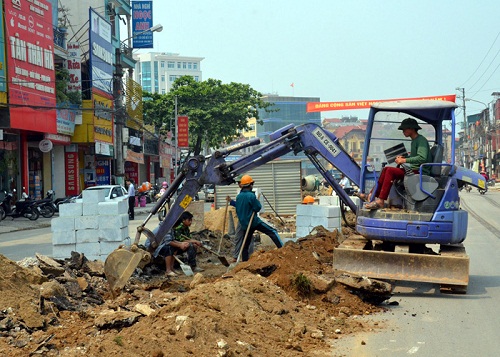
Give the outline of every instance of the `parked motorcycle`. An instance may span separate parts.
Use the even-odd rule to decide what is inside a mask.
[[[484,189],[480,188],[478,188],[478,192],[482,195],[484,195],[488,190],[487,185]]]
[[[46,198],[39,200],[35,201],[35,205],[39,212],[39,214],[46,218],[51,218],[54,214],[56,211],[56,207],[53,201],[55,194],[56,193],[52,190],[48,190],[46,196]]]
[[[14,188],[13,192],[8,193],[4,191],[4,198],[0,204],[5,214],[2,219],[6,217],[12,217],[12,219],[20,217],[24,217],[31,220],[35,220],[39,218],[39,212],[35,205],[35,201],[28,199],[17,201],[14,206],[11,203],[14,194],[16,191]]]

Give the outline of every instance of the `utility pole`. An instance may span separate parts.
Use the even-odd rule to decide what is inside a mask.
[[[466,108],[465,101],[465,88],[458,88],[457,86],[456,90],[458,90],[462,92],[462,109],[463,113],[464,129],[462,144],[462,146],[465,155],[465,144],[467,141],[467,145],[471,145],[468,143],[467,126]],[[464,158],[464,165],[467,169],[468,165],[466,161],[465,163],[465,161],[467,157],[466,155]]]
[[[113,90],[115,113],[114,117],[116,129],[115,136],[116,141],[115,146],[115,174],[116,180],[115,184],[123,184],[125,172],[124,164],[123,145],[123,133],[124,123],[123,106],[122,85],[123,69],[120,60],[120,48],[117,48],[115,53],[116,63],[115,62],[116,69],[114,76]]]

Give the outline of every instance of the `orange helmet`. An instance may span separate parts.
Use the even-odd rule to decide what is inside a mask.
[[[245,187],[250,185],[254,183],[254,182],[251,176],[247,175],[243,175],[245,176],[241,177],[240,184],[241,186]]]
[[[302,202],[304,204],[314,203],[314,201],[315,201],[313,197],[309,195],[308,195],[306,196],[305,196]]]

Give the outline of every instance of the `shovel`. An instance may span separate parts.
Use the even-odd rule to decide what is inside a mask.
[[[227,270],[228,272],[234,268],[240,261],[242,256],[242,252],[246,242],[248,238],[249,232],[255,215],[255,211],[254,210],[251,217],[246,231],[245,236],[240,249],[238,256],[237,261],[233,263],[229,266]]]
[[[220,254],[222,242],[223,238],[225,234],[225,230],[226,220],[228,209],[229,202],[230,201],[226,200],[225,210],[224,215],[222,231],[222,234],[219,243],[218,251],[217,255]]]
[[[216,255],[220,262],[225,266],[229,266],[229,263],[225,257],[220,255],[202,244],[199,246],[201,247],[210,253]],[[186,239],[192,239],[182,234],[180,236]]]
[[[183,272],[186,276],[193,276],[194,274],[190,266],[181,261],[176,255],[173,255],[173,256],[178,263],[179,263],[181,268]]]
[[[216,252],[203,245],[201,245],[201,247],[210,253],[216,255],[219,260],[221,263],[223,265],[227,267],[230,265],[226,257],[220,255]]]

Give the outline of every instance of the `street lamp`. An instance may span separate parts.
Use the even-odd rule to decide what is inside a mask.
[[[122,184],[125,173],[123,149],[123,129],[125,125],[125,120],[126,116],[124,112],[122,84],[123,74],[123,68],[121,64],[121,54],[124,53],[130,56],[131,52],[130,46],[126,46],[123,42],[128,41],[130,45],[131,39],[147,32],[160,32],[164,29],[160,23],[146,30],[135,34],[136,35],[131,36],[120,42],[120,48],[116,48],[115,53],[115,65],[116,69],[114,74],[113,93],[115,101],[115,119],[116,131],[115,135],[116,143],[116,154],[115,175],[117,180],[116,184]],[[129,75],[131,78],[131,71],[129,71]]]

